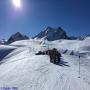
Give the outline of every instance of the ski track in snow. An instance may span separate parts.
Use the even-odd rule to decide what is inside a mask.
[[[4,87],[8,86],[9,87],[18,87],[18,90],[90,90],[90,85],[86,82],[82,79],[84,78],[78,78],[79,74],[78,73],[78,68],[77,66],[72,59],[76,60],[75,59],[72,55],[72,57],[67,55],[63,55],[64,59],[65,62],[69,62],[67,63],[70,67],[65,66],[61,66],[55,65],[51,63],[50,62],[49,57],[46,55],[41,55],[35,56],[33,50],[32,50],[29,48],[22,47],[21,49],[17,49],[17,50],[13,52],[4,59],[6,59],[3,64],[0,65],[0,87]],[[30,52],[31,50],[31,54]]]

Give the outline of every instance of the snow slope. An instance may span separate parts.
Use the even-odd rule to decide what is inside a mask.
[[[13,46],[0,45],[0,61],[11,52],[15,49],[17,48]]]
[[[72,51],[73,51],[78,54],[79,53],[85,56],[86,55],[88,59],[90,55],[90,38],[85,38],[87,39],[80,41],[82,40],[58,40],[50,42],[46,42],[49,46],[51,48],[56,47],[58,50],[63,51],[68,50],[69,55]]]
[[[69,66],[69,67],[64,65],[62,66],[55,65],[51,63],[50,64],[49,57],[46,55],[42,55],[36,56],[35,53],[38,50],[46,49],[46,48],[41,46],[41,41],[33,40],[24,40],[16,42],[10,45],[15,46],[17,46],[17,49],[16,49],[8,55],[3,59],[3,63],[0,66],[0,87],[8,87],[12,90],[13,87],[17,87],[17,90],[89,90],[90,88],[90,72],[89,67],[90,69],[90,62],[89,64],[87,59],[87,63],[83,60],[87,58],[83,58],[82,56],[82,65],[81,69],[82,71],[80,75],[80,78],[77,77],[79,77],[78,68],[78,56],[62,55],[63,56],[63,60],[67,66],[68,64]],[[52,44],[52,48],[54,46],[56,47],[55,45],[57,41],[55,42],[48,42],[48,44]],[[57,43],[57,46],[58,49],[62,47],[59,46],[59,43]],[[64,41],[65,43],[67,42],[65,41]],[[88,67],[87,65],[88,62]]]

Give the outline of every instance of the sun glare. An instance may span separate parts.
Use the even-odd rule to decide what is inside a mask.
[[[13,3],[15,7],[20,8],[21,6],[21,0],[13,0]]]

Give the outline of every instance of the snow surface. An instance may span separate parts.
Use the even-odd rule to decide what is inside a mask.
[[[59,40],[51,42],[45,41],[47,42],[42,45],[41,40],[24,40],[18,41],[13,43],[9,46],[6,46],[9,48],[10,46],[12,47],[17,47],[15,50],[10,53],[2,60],[2,64],[0,64],[0,87],[8,87],[12,88],[13,87],[17,87],[18,89],[19,90],[90,90],[90,59],[86,57],[88,57],[89,57],[89,54],[86,53],[89,52],[90,50],[88,50],[84,47],[89,47],[90,45],[90,39],[87,39],[82,41],[75,40],[69,41],[71,40]],[[79,60],[78,56],[72,55],[62,54],[62,58],[63,60],[68,66],[62,65],[64,66],[53,65],[55,64],[50,63],[49,57],[46,55],[35,55],[36,52],[40,50],[44,50],[48,48],[52,48],[55,47],[59,50],[59,49],[63,49],[74,50],[74,51],[79,50],[80,53],[82,51],[87,54],[85,55],[87,56],[85,57],[81,57],[81,62],[80,60],[81,66],[81,71],[79,76],[79,72],[78,67],[79,61]],[[82,48],[85,48],[85,49],[82,50]],[[5,49],[5,45],[3,48]],[[80,78],[77,77],[81,76],[80,77]],[[2,48],[1,46],[0,49]],[[85,44],[86,43],[88,44]]]

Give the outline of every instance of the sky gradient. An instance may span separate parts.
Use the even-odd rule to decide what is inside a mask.
[[[38,33],[42,30],[44,30],[47,26],[51,26],[51,27],[55,28],[59,26],[61,26],[68,34],[69,35],[79,36],[80,35],[90,34],[90,0],[21,0],[22,2],[22,4],[21,9],[19,9],[15,8],[13,4],[12,5],[12,0],[0,0],[0,39],[5,38],[7,38],[14,33],[19,31],[20,32],[29,36],[30,37],[31,37]]]

